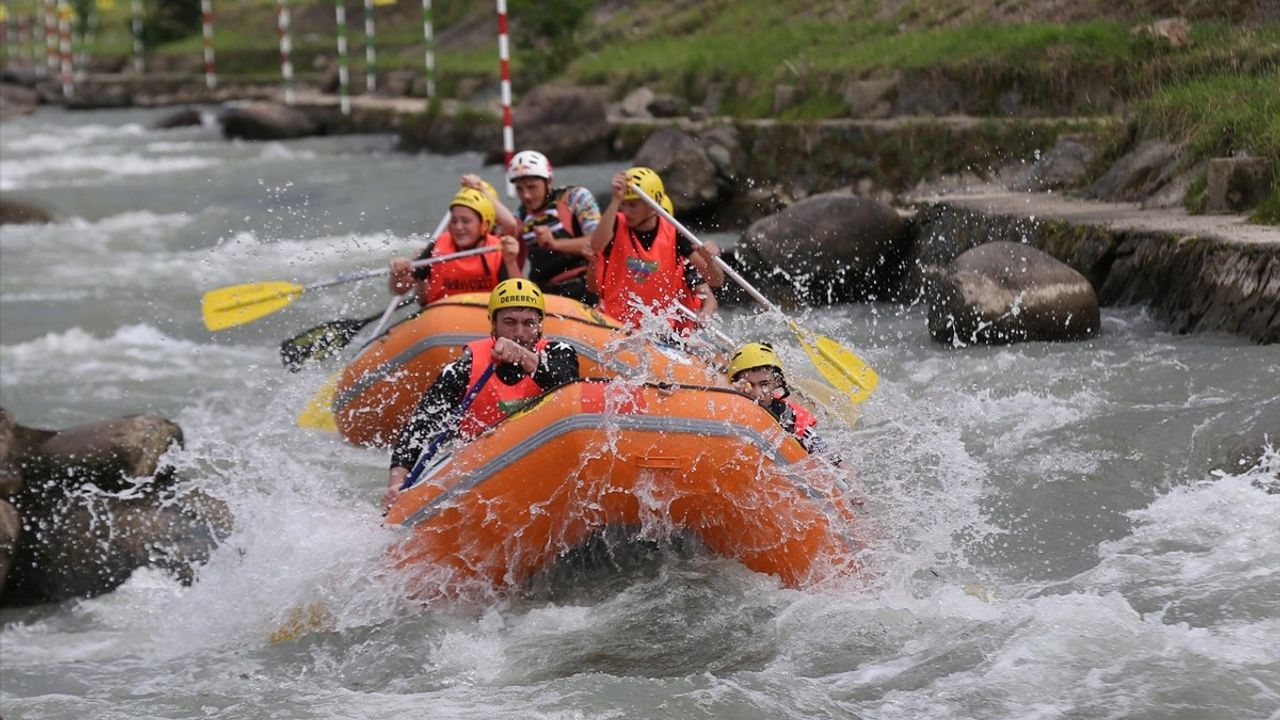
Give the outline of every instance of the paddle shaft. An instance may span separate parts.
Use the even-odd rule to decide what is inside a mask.
[[[428,448],[421,454],[399,489],[403,491],[413,486],[425,468],[427,463],[435,456],[444,440],[449,434],[451,428],[445,427],[434,436]],[[468,390],[460,404],[447,418],[446,424],[451,424],[463,415],[472,403],[483,386],[494,373],[496,369],[496,363],[491,362],[473,385]]]
[[[779,308],[750,284],[750,283],[718,256],[713,256],[712,259],[728,277],[729,277],[757,302],[769,311],[781,312]],[[700,248],[706,245],[687,228],[642,190],[638,184],[631,184],[631,189],[657,212],[662,217],[668,221],[696,246]]]
[[[391,272],[390,268],[383,268],[375,270],[361,271],[340,275],[328,280],[306,285],[303,290],[311,290],[387,275]],[[499,251],[501,248],[497,246],[485,246],[456,252],[448,255],[417,260],[411,263],[411,267],[416,269],[447,261],[475,255]]]

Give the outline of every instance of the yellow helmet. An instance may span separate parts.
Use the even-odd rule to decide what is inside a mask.
[[[659,204],[669,213],[673,213],[673,206],[665,191],[664,185],[658,174],[652,168],[637,166],[629,169],[625,172],[628,182],[628,192],[623,196],[623,200],[636,200],[641,198],[629,188],[631,184],[638,185],[643,192]]]
[[[478,213],[487,230],[492,227],[496,219],[496,211],[491,201],[484,193],[479,190],[464,187],[460,189],[450,202],[450,207],[461,206],[471,209]]]
[[[739,347],[731,357],[726,373],[731,382],[739,373],[749,370],[762,367],[773,367],[781,374],[783,370],[780,358],[769,343],[748,343]]]
[[[519,278],[512,278],[500,282],[491,292],[488,304],[489,317],[492,322],[497,311],[502,309],[519,308],[529,308],[536,309],[541,315],[545,315],[545,303],[543,293],[535,283],[527,279]]]

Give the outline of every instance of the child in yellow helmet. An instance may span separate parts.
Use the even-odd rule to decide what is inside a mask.
[[[523,261],[518,240],[510,235],[499,236],[495,234],[497,215],[491,186],[486,190],[463,186],[450,201],[448,230],[430,240],[417,259],[440,257],[482,246],[497,246],[501,252],[467,256],[425,267],[413,268],[411,259],[404,257],[392,258],[389,288],[392,293],[398,295],[416,287],[419,304],[425,305],[451,295],[466,292],[487,292],[503,279],[523,277]]]
[[[788,399],[790,394],[780,357],[769,343],[747,343],[735,349],[725,373],[735,388],[750,397],[774,416],[788,433],[793,434],[805,449],[812,454],[824,455],[834,464],[839,465],[839,459],[831,455],[826,444],[816,433],[817,421],[813,414],[802,406]]]

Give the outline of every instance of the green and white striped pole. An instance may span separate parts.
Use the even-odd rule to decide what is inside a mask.
[[[133,67],[136,74],[140,75],[144,73],[145,68],[143,30],[143,9],[142,0],[131,0],[131,20],[133,47]]]
[[[345,7],[345,0],[335,0],[335,15],[337,34],[338,72],[341,110],[343,115],[350,115],[351,108],[349,80],[347,25]]]
[[[364,0],[364,22],[366,66],[366,94],[375,92],[377,87],[376,68],[376,51],[374,9],[374,0]]]
[[[426,83],[426,96],[429,103],[435,96],[435,62],[433,42],[432,0],[422,0],[424,49],[425,57]]]

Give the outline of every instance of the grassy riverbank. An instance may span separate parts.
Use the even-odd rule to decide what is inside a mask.
[[[1234,154],[1262,155],[1280,169],[1280,21],[1266,18],[1262,2],[1216,3],[1200,0],[1177,4],[1188,20],[1185,36],[1171,38],[1148,31],[1151,22],[1169,10],[1166,1],[1146,0],[1103,7],[1089,0],[972,1],[968,0],[868,0],[862,3],[813,0],[632,0],[608,2],[511,0],[516,94],[550,80],[606,87],[614,100],[643,85],[735,117],[807,120],[849,116],[851,84],[893,78],[900,88],[959,94],[952,105],[979,116],[1090,116],[1123,118],[1122,142],[1151,138],[1186,143],[1195,160]],[[496,90],[497,62],[492,5],[461,0],[435,0],[437,83],[444,97],[492,97]],[[215,44],[220,74],[268,75],[278,70],[275,0],[243,0],[217,5]],[[422,8],[416,0],[376,6],[378,70],[423,73]],[[333,66],[335,39],[333,2],[292,0],[294,59],[299,74],[315,76]],[[199,74],[202,42],[197,24],[187,35],[151,48],[153,65]],[[94,53],[122,56],[128,49],[128,3],[118,3],[100,19]],[[364,71],[363,3],[346,0],[353,76]],[[1280,223],[1280,189],[1258,210],[1261,221]],[[782,88],[790,100],[779,104]]]

